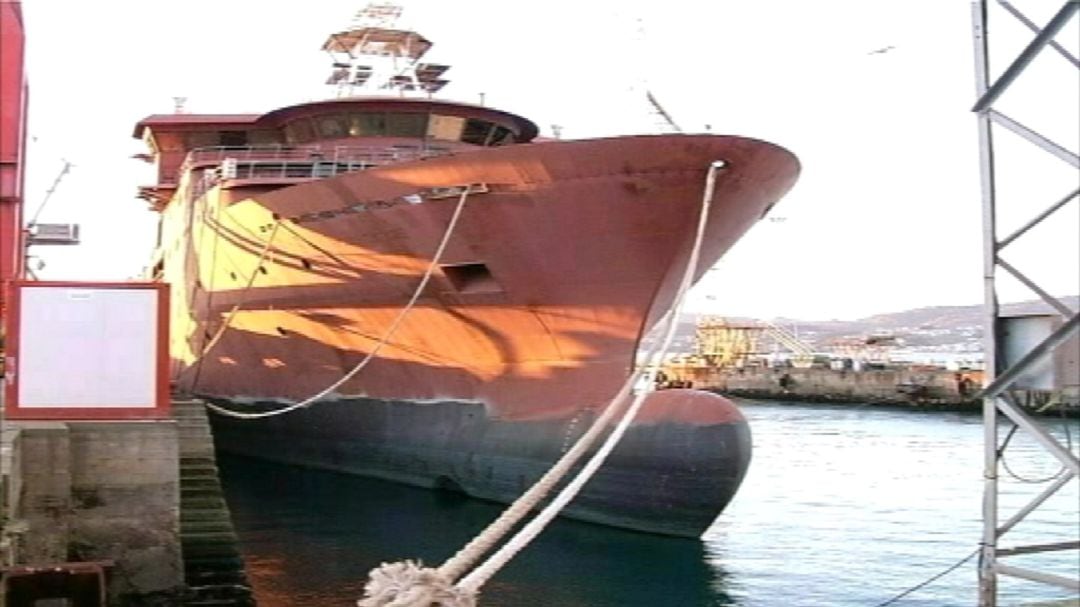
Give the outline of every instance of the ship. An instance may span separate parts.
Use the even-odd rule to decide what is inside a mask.
[[[174,389],[255,419],[212,415],[216,447],[223,452],[389,480],[508,503],[519,497],[589,427],[631,377],[640,340],[670,311],[695,242],[701,242],[695,281],[792,187],[801,168],[794,154],[772,143],[745,137],[673,133],[581,139],[544,138],[530,119],[484,105],[441,99],[449,66],[424,59],[433,42],[400,24],[401,7],[372,3],[322,45],[333,61],[328,98],[251,114],[158,114],[140,120],[133,134],[150,148],[143,157],[156,167],[156,184],[139,187],[139,196],[160,216],[157,245],[147,273],[170,284],[170,350]],[[692,390],[654,391],[611,458],[562,515],[585,521],[663,535],[699,537],[729,503],[746,473],[751,455],[750,427],[735,405],[717,395]],[[695,238],[708,167],[721,164],[702,237]]]

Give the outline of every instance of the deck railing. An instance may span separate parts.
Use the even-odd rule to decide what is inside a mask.
[[[182,196],[190,201],[196,199],[212,187],[224,180],[251,179],[285,180],[320,179],[380,166],[447,155],[454,151],[447,148],[429,148],[398,146],[339,146],[333,147],[269,145],[265,146],[224,146],[197,148],[189,152],[178,174],[178,182],[183,182],[182,176],[187,172],[201,170],[198,174],[189,175]]]
[[[276,144],[256,146],[221,146],[197,148],[189,152],[181,168],[181,172],[203,165],[215,165],[231,158],[239,163],[256,162],[265,165],[273,163],[322,163],[368,167],[421,159],[449,154],[452,150],[445,148],[424,148],[417,146],[293,146]]]

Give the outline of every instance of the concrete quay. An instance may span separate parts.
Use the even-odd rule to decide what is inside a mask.
[[[42,598],[73,599],[79,605],[140,606],[254,606],[217,474],[212,442],[201,403],[174,404],[174,419],[129,421],[4,421],[0,454],[0,568],[3,572],[0,606],[34,605]],[[102,577],[104,597],[91,597],[86,585],[96,585],[94,573]]]
[[[981,412],[982,402],[977,396],[982,380],[982,371],[958,371],[914,366],[857,370],[814,367],[808,368],[751,366],[739,368],[731,367],[672,365],[664,368],[664,383],[658,387],[686,387],[688,383],[694,388],[742,398],[837,404],[864,404],[894,406],[922,410],[964,411]],[[1022,405],[1031,412],[1073,415],[1080,414],[1076,392],[1068,389],[1053,391],[1021,390],[1018,394]]]
[[[110,604],[177,605],[184,592],[182,556],[179,539],[179,497],[178,440],[175,422],[169,421],[107,422],[5,421],[4,443],[8,461],[4,486],[4,514],[5,566],[63,566],[69,563],[105,563]],[[6,573],[4,588],[10,588],[19,581]]]

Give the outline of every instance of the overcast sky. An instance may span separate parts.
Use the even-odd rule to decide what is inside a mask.
[[[970,5],[966,0],[800,1],[531,2],[405,1],[405,21],[436,43],[428,58],[452,65],[445,98],[486,104],[528,116],[549,136],[554,124],[569,138],[657,132],[643,92],[650,89],[684,130],[744,135],[779,143],[801,157],[804,173],[792,192],[727,255],[694,291],[691,310],[718,314],[812,319],[851,318],[921,306],[972,304],[981,302],[981,224],[974,95]],[[26,213],[33,214],[66,158],[76,165],[60,184],[39,221],[80,223],[84,242],[78,248],[38,247],[33,251],[46,262],[42,278],[95,280],[134,277],[142,270],[153,244],[156,218],[134,195],[136,186],[153,180],[145,165],[129,158],[143,148],[131,135],[135,122],[149,114],[172,112],[174,95],[187,97],[187,110],[196,113],[258,112],[333,95],[322,83],[329,71],[329,57],[319,50],[327,32],[343,28],[362,3],[331,0],[280,2],[250,0],[124,1],[24,0],[31,90]],[[1080,79],[1075,68],[1053,51],[1046,51],[997,107],[1075,152],[1080,146]],[[1078,186],[1078,171],[1007,133],[998,136],[1002,235]],[[1004,257],[1057,296],[1080,292],[1080,204],[1074,202],[1004,252]],[[1033,35],[995,5],[992,15],[993,71],[999,73]],[[1059,0],[1032,0],[1016,4],[1041,25],[1062,5]],[[1075,17],[1057,40],[1080,56],[1080,28]],[[1003,300],[1033,298],[1022,286],[1003,283]]]

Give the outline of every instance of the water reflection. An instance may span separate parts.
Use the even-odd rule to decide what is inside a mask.
[[[221,457],[221,471],[248,568],[261,607],[355,605],[368,571],[383,561],[411,558],[434,564],[442,562],[501,512],[501,506],[446,493],[427,491],[374,480],[271,464],[243,458]],[[739,604],[728,593],[729,578],[720,566],[709,562],[702,542],[632,533],[560,519],[483,588],[484,607],[630,607],[680,606],[729,607]]]
[[[743,403],[753,429],[754,457],[746,480],[730,506],[700,542],[631,533],[570,521],[558,521],[485,587],[482,607],[863,607],[879,603],[941,571],[973,551],[981,536],[982,468],[982,429],[979,415],[943,414],[856,407],[832,407]],[[227,459],[221,463],[227,492],[261,607],[352,606],[360,595],[367,572],[382,561],[416,558],[440,563],[501,512],[501,506],[387,483],[245,460]],[[1046,486],[1015,479],[1047,479],[1062,468],[1029,436],[1021,432],[1011,440],[999,495],[1002,512],[1016,512]],[[1008,534],[1008,545],[1075,539],[1079,521],[1080,483],[1073,481]],[[976,563],[975,559],[898,603],[910,607],[967,607],[976,601]],[[1019,605],[1073,596],[1065,590],[1004,577],[999,582],[999,604]],[[1019,556],[1014,564],[1072,578],[1080,574],[1075,551]],[[1076,452],[1080,421],[1043,419],[1045,427]]]

